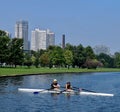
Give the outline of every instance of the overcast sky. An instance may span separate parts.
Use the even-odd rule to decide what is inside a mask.
[[[57,45],[61,43],[62,39],[62,34],[66,34],[66,43],[69,43],[73,45],[77,45],[81,44],[85,47],[89,45],[93,47],[97,45],[104,45],[110,48],[110,50],[112,54],[115,52],[120,52],[120,0],[0,0],[0,29],[5,30],[6,30],[12,33],[12,37],[14,37],[14,28],[16,21],[23,20],[27,20],[29,23],[29,38],[31,35],[31,30],[34,30],[35,28],[46,29],[48,28],[54,32],[56,37],[55,36],[55,41]]]

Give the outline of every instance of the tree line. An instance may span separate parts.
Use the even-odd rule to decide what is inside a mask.
[[[71,67],[76,68],[74,67],[85,68],[89,68],[87,69],[100,67],[115,68],[120,68],[120,53],[118,52],[117,52],[112,56],[109,55],[104,53],[101,53],[98,55],[95,54],[91,46],[84,47],[82,44],[76,46],[71,44],[67,43],[65,48],[64,49],[59,46],[50,46],[46,49],[48,50],[29,51],[25,52],[23,49],[23,39],[15,38],[10,39],[6,34],[6,32],[1,30],[0,31],[0,67],[9,67],[24,66],[28,66],[28,67],[32,66],[39,67],[50,67],[48,68],[57,67],[67,67],[68,69]]]

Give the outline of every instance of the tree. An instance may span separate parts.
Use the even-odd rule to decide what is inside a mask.
[[[49,55],[48,52],[46,52],[40,56],[40,62],[41,66],[43,66],[44,67],[49,65],[50,61]]]
[[[103,66],[102,65],[98,60],[94,59],[87,59],[84,65],[86,68],[91,69],[95,69],[99,66]]]
[[[103,63],[104,67],[110,67],[110,68],[114,67],[114,58],[113,58],[106,54],[102,53],[98,55],[97,54],[97,59],[101,62]]]
[[[66,44],[66,48],[64,49],[67,49],[71,51],[72,51],[73,56],[73,60],[72,65],[73,67],[78,66],[79,68],[84,64],[86,60],[85,49],[82,45],[83,44],[81,44],[77,46],[73,46],[69,44]]]
[[[68,67],[69,70],[69,66],[72,65],[73,57],[73,55],[71,51],[69,50],[65,50],[63,56],[64,54],[65,63]]]
[[[77,60],[77,47],[72,45],[68,43],[67,42],[65,49],[66,50],[70,50],[71,51],[73,56],[72,67],[75,67],[76,66],[78,61]]]
[[[51,62],[53,66],[54,65],[58,67],[59,65],[59,67],[63,65],[64,61],[63,50],[61,47],[57,46],[55,46],[52,51],[51,53],[50,51],[50,64]]]
[[[73,47],[74,49],[73,45],[72,45],[68,43],[67,42],[65,49],[68,50],[72,51],[73,53]]]
[[[81,44],[77,46],[69,46],[71,47],[68,47],[72,49],[73,57],[73,61],[72,65],[73,67],[78,66],[79,68],[84,64],[86,60],[85,53],[85,49]]]
[[[7,63],[9,55],[9,48],[8,50],[9,46],[10,38],[6,35],[5,31],[0,30],[0,63],[2,64],[3,63]]]
[[[116,52],[115,55],[115,67],[120,68],[120,53],[118,52]]]
[[[10,44],[10,48],[8,49],[10,49],[9,62],[10,64],[15,65],[15,67],[18,65],[22,65],[24,56],[23,55],[23,39],[15,38],[13,38]]]
[[[47,51],[46,50],[42,50],[41,48],[41,50],[33,51],[31,51],[31,57],[33,65],[35,65],[36,68],[38,68],[40,64],[40,56],[43,54],[45,54],[43,53]]]
[[[24,65],[26,65],[29,69],[32,64],[32,62],[31,55],[29,53],[24,53]]]
[[[86,59],[95,59],[96,58],[93,50],[90,46],[87,46],[85,49]]]
[[[36,53],[35,51],[34,57],[35,55],[35,60],[34,64],[36,68],[38,68],[40,64],[40,53],[42,55],[39,49]]]
[[[6,32],[2,30],[0,30],[0,37],[2,37],[7,36]]]

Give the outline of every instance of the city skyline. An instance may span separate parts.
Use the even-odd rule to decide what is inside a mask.
[[[73,45],[77,45],[82,44],[84,47],[89,46],[93,47],[97,45],[104,45],[110,48],[110,52],[113,54],[115,52],[120,52],[120,43],[119,45],[120,37],[120,14],[119,16],[120,9],[119,4],[120,6],[120,1],[118,0],[112,1],[114,0],[102,0],[98,1],[94,0],[75,0],[77,1],[71,0],[63,0],[59,1],[53,0],[50,1],[46,0],[33,0],[35,1],[24,0],[18,1],[14,0],[10,1],[6,0],[1,0],[1,4],[0,11],[1,15],[0,24],[0,29],[12,33],[12,37],[14,37],[14,25],[16,21],[21,20],[27,20],[29,23],[29,38],[30,40],[31,33],[30,33],[33,29],[37,28],[46,29],[53,29],[51,30],[55,32],[56,37],[55,41],[56,45],[58,45],[63,42],[62,41],[62,35],[65,34],[66,36],[66,43],[69,43]]]

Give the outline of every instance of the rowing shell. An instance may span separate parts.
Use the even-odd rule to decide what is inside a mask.
[[[34,93],[34,92],[47,93],[60,93],[60,91],[49,90],[45,89],[35,89],[23,88],[18,88],[18,91],[26,92],[30,92]]]
[[[47,93],[64,93],[68,94],[66,93],[71,94],[76,94],[85,95],[89,95],[102,96],[114,96],[114,94],[102,93],[91,92],[81,91],[58,91],[54,90],[40,89],[36,89],[22,88],[18,88],[18,91],[25,92],[30,92],[35,93],[33,92]]]

